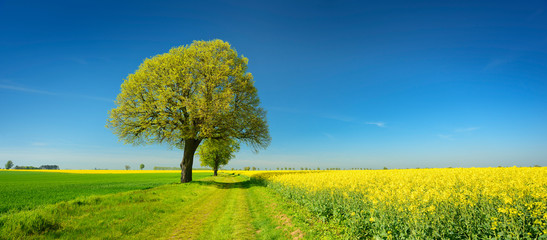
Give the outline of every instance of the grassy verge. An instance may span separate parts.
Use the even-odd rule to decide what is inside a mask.
[[[99,195],[121,192],[140,189],[146,189],[165,184],[174,183],[180,180],[180,173],[157,173],[135,174],[78,174],[51,172],[15,171],[0,171],[0,214],[12,211],[28,210],[40,206],[69,200],[84,196]],[[195,173],[193,179],[199,179],[212,174],[203,172],[201,173]]]
[[[40,206],[30,210],[7,213],[0,217],[0,239],[172,239],[314,239],[317,233],[324,232],[310,214],[298,206],[289,204],[272,190],[244,176],[223,175],[218,177],[209,177],[186,184],[168,184],[153,188],[98,196],[81,197],[73,200]]]

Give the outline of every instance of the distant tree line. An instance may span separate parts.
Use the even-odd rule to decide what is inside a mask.
[[[178,167],[160,167],[156,166],[152,169],[155,170],[179,170],[182,168]]]
[[[15,166],[14,169],[37,169],[54,170],[58,170],[60,169],[58,165],[43,165],[39,167],[29,166]]]
[[[58,165],[43,165],[39,167],[29,166],[17,166],[13,167],[14,164],[13,161],[9,160],[5,165],[5,169],[12,169],[10,168],[17,169],[41,169],[54,170],[58,170],[60,169]]]
[[[39,167],[41,168],[40,169],[56,170],[59,170],[60,169],[58,165],[43,165]]]
[[[15,166],[14,169],[40,169],[40,168],[32,166]]]
[[[179,167],[162,167],[156,166],[152,169],[155,170],[181,170],[181,168]],[[193,170],[212,170],[209,168],[193,168]]]
[[[194,170],[213,170],[211,168],[203,167],[201,168],[191,168]],[[180,168],[176,169],[179,170],[180,170]]]

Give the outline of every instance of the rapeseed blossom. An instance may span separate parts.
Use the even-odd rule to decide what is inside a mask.
[[[512,167],[510,168],[456,168],[434,169],[376,170],[316,171],[268,171],[254,173],[254,177],[265,180],[270,186],[281,194],[307,207],[321,219],[328,221],[335,219],[342,223],[347,223],[346,235],[351,238],[359,237],[402,238],[432,238],[433,236],[445,238],[498,238],[502,236],[510,236],[518,238],[535,238],[547,234],[547,167],[522,168]],[[358,225],[355,221],[355,217],[362,218]]]

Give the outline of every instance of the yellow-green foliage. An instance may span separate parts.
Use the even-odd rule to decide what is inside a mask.
[[[207,139],[198,149],[198,155],[200,156],[201,166],[208,166],[216,170],[221,166],[228,164],[229,160],[233,158],[235,152],[239,151],[239,143],[235,140],[231,138],[225,139]]]
[[[306,206],[324,221],[338,222],[346,227],[345,236],[352,238],[361,238],[378,237],[392,239],[415,238],[419,239],[432,238],[464,239],[507,238],[534,239],[547,236],[547,168],[514,168],[431,169],[389,170],[343,171],[323,171],[283,173],[275,172],[255,176],[266,180],[270,186],[285,196],[296,201],[300,204]]]
[[[248,59],[237,54],[228,43],[221,40],[195,41],[190,45],[172,48],[168,53],[158,55],[145,60],[136,72],[127,77],[121,87],[121,91],[116,100],[117,107],[111,110],[108,125],[124,142],[136,144],[149,143],[165,143],[182,149],[185,139],[199,140],[210,138],[233,137],[254,147],[266,147],[270,141],[264,110],[259,107],[259,100],[251,73],[247,72]]]

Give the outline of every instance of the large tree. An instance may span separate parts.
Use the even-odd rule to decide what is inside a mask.
[[[212,168],[215,176],[217,176],[218,168],[225,165],[234,157],[234,153],[239,150],[239,143],[233,139],[229,138],[227,139],[208,139],[204,141],[204,143],[199,146],[198,150],[198,154],[200,158],[201,166],[208,166]]]
[[[255,151],[268,146],[271,140],[266,119],[266,112],[258,105],[260,103],[251,73],[247,72],[248,59],[239,55],[228,43],[220,40],[195,41],[190,45],[172,48],[169,52],[144,60],[135,73],[129,75],[121,86],[121,91],[116,100],[117,107],[111,110],[107,125],[123,142],[137,145],[157,143],[170,145],[184,150],[181,165],[181,182],[192,182],[192,169],[194,154],[200,143],[205,139],[222,139],[233,138],[248,145]]]

